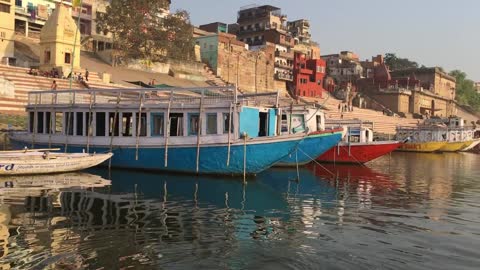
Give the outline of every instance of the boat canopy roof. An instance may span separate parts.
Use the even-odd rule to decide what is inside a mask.
[[[28,102],[27,109],[42,107],[61,107],[70,106],[109,105],[113,107],[120,105],[124,106],[155,105],[175,104],[199,106],[202,101],[204,106],[225,106],[228,104],[238,104],[250,106],[279,106],[279,92],[270,92],[254,94],[239,94],[235,86],[226,86],[224,87],[167,88],[151,89],[140,88],[124,89],[103,89],[44,91],[34,91],[28,93]]]

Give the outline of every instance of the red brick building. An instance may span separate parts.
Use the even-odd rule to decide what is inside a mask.
[[[323,82],[325,75],[326,68],[326,64],[324,60],[320,59],[307,59],[306,55],[301,53],[295,53],[294,59],[293,74],[294,79],[293,82],[293,87],[292,91],[294,96],[315,97],[321,97],[324,90],[323,86]]]

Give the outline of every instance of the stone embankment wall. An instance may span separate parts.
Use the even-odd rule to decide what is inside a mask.
[[[219,48],[217,76],[227,83],[238,84],[239,89],[245,92],[259,92],[280,90],[282,93],[286,94],[286,85],[285,81],[276,81],[274,75],[274,52],[266,50],[252,51],[229,51],[223,48]]]

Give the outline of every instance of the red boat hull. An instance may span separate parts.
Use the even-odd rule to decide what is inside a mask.
[[[349,145],[345,143],[341,143],[338,145],[330,149],[324,154],[317,158],[317,161],[324,162],[347,163],[356,163],[360,164],[365,163],[380,157],[389,153],[395,150],[400,147],[403,143],[396,141],[390,141],[388,142],[381,142],[359,143],[352,143]]]

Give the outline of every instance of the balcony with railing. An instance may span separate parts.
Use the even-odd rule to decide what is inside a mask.
[[[79,14],[80,14],[80,18],[83,19],[88,20],[92,20],[92,14],[87,12],[83,11],[80,13],[79,12],[78,10],[72,10],[72,17],[77,17],[78,19]]]
[[[293,75],[289,73],[280,72],[276,72],[275,75],[276,79],[280,80],[289,81],[293,81]]]
[[[293,69],[293,65],[289,64],[279,61],[275,62],[275,67],[291,70]]]
[[[276,58],[277,57],[288,59],[293,59],[294,57],[294,56],[293,52],[276,51],[275,54]]]

